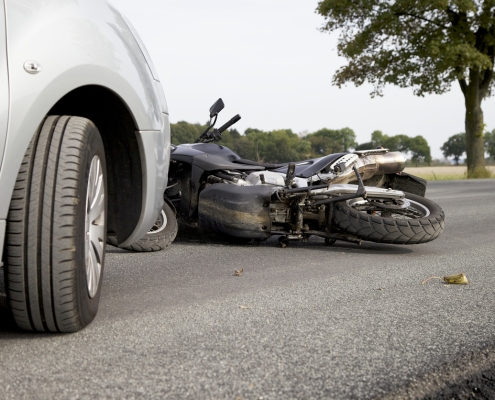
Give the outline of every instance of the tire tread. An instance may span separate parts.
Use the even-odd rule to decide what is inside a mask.
[[[412,244],[425,243],[436,239],[442,232],[445,226],[445,215],[442,209],[433,202],[425,198],[408,193],[406,193],[406,197],[422,204],[428,207],[431,214],[426,218],[403,220],[397,220],[390,218],[385,218],[374,215],[367,215],[348,206],[346,202],[337,202],[335,208],[333,222],[342,230],[363,240],[379,243],[402,244]]]
[[[8,299],[15,322],[20,328],[28,330],[56,332],[73,332],[82,328],[91,321],[83,321],[78,314],[78,302],[76,294],[76,272],[81,265],[76,258],[77,239],[75,233],[78,227],[76,209],[71,213],[67,213],[67,207],[74,207],[75,199],[78,199],[78,179],[82,172],[84,158],[80,155],[87,151],[89,137],[95,138],[97,146],[103,147],[98,131],[92,122],[81,117],[57,116],[48,116],[43,122],[39,131],[32,139],[23,158],[15,185],[7,218],[6,245],[6,270],[5,277]],[[69,179],[76,184],[69,185],[65,182]]]

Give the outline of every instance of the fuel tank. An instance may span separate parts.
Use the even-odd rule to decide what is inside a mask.
[[[207,154],[216,156],[222,158],[227,161],[231,162],[240,158],[237,154],[228,148],[224,146],[214,143],[197,143],[193,144],[182,144],[177,146],[173,146],[172,149],[171,159],[174,159],[180,161],[187,161],[191,162],[192,158],[203,154]]]

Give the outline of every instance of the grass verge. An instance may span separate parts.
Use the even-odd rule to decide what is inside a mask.
[[[438,166],[436,167],[406,167],[404,171],[411,174],[425,179],[429,181],[440,180],[458,180],[467,179],[467,168],[464,166]],[[481,178],[495,178],[495,166],[487,166],[487,169],[490,175],[483,174],[483,176],[478,176]]]

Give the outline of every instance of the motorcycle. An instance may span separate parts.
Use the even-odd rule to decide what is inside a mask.
[[[255,245],[273,236],[279,236],[279,243],[283,248],[292,240],[307,241],[310,236],[321,236],[329,246],[339,240],[359,243],[363,240],[380,243],[403,244],[425,243],[435,239],[442,233],[445,223],[445,215],[441,208],[432,201],[425,198],[426,180],[403,172],[406,157],[400,152],[391,152],[382,148],[333,154],[319,158],[279,164],[266,163],[243,159],[230,149],[214,142],[220,141],[223,132],[242,118],[238,114],[218,129],[214,128],[219,113],[225,106],[220,98],[210,109],[210,119],[207,129],[191,144],[172,145],[168,184],[165,193],[166,204],[175,209],[180,222],[188,226],[239,240],[253,240]]]

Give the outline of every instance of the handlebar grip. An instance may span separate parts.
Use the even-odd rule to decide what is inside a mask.
[[[238,114],[235,116],[229,121],[223,125],[219,128],[218,127],[218,132],[221,133],[237,122],[241,119],[241,116]]]

